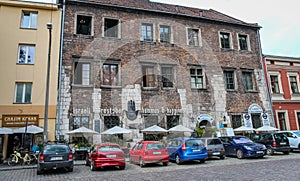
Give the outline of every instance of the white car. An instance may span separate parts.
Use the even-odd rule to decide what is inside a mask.
[[[298,130],[291,130],[287,131],[278,131],[284,133],[288,137],[291,149],[291,151],[294,149],[299,149],[300,151],[300,131]]]

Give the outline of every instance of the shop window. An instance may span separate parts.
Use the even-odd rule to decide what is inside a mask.
[[[117,19],[104,18],[104,37],[110,37],[119,38],[119,20]]]
[[[90,63],[86,62],[75,62],[74,65],[74,84],[81,85],[90,85]]]
[[[73,119],[73,130],[77,129],[83,126],[87,128],[89,128],[89,117],[85,116],[74,116]]]
[[[225,85],[227,90],[234,90],[235,88],[235,75],[233,70],[224,70],[224,77]]]
[[[19,56],[18,60],[18,64],[34,64],[35,50],[35,46],[31,45],[19,45],[18,58]]]
[[[153,25],[151,24],[147,24],[143,23],[142,26],[141,30],[142,30],[141,34],[142,34],[141,40],[144,41],[153,41]]]
[[[158,116],[152,115],[144,115],[144,127],[147,128],[151,126],[159,124],[158,123]]]
[[[241,115],[234,115],[230,116],[232,117],[232,125],[233,129],[237,128],[242,126],[242,119]]]
[[[31,103],[32,89],[32,83],[16,83],[15,94],[15,98],[14,102],[17,103]]]
[[[261,114],[260,116],[260,114],[251,114],[252,120],[253,128],[258,128],[262,126]]]
[[[37,29],[37,23],[38,13],[36,12],[31,12],[23,11],[22,14],[21,24],[21,28],[33,29]]]
[[[169,129],[178,125],[179,125],[179,116],[177,115],[173,116],[167,116],[167,129]]]
[[[115,126],[120,126],[120,121],[118,116],[104,116],[104,130],[110,129],[111,128]]]
[[[76,34],[88,35],[92,35],[92,17],[90,16],[81,15],[77,15],[76,28]]]

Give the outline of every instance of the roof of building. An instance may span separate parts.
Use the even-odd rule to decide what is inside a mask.
[[[256,23],[247,23],[245,22],[224,14],[212,9],[209,9],[209,10],[183,6],[167,4],[163,3],[153,2],[149,0],[128,0],[124,1],[116,0],[69,0],[69,2],[74,2],[87,3],[103,5],[110,6],[126,8],[141,10],[148,11],[152,11],[162,13],[171,14],[175,14],[181,16],[187,16],[197,18],[222,22],[226,23],[235,24],[257,28],[262,28]]]

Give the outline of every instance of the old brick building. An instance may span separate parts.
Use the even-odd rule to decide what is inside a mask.
[[[262,126],[261,113],[270,113],[270,105],[262,69],[259,36],[260,27],[256,24],[246,23],[213,10],[208,10],[157,3],[146,0],[129,0],[125,1],[107,0],[84,1],[80,0],[67,0],[65,6],[64,36],[62,72],[61,117],[58,128],[62,135],[80,126],[85,126],[100,132],[116,125],[133,130],[132,136],[134,140],[144,138],[139,130],[156,124],[167,129],[179,124],[194,129],[197,122],[207,126],[236,128],[244,124],[244,117],[252,121],[255,128]],[[102,140],[100,135],[94,137],[94,143]]]

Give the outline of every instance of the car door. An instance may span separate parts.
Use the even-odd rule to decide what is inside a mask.
[[[130,151],[130,157],[131,161],[136,162],[138,161],[136,161],[137,159],[136,160],[137,154],[137,148],[139,144],[140,143],[136,143],[132,148]]]
[[[227,138],[223,138],[225,137],[221,138],[221,140],[223,143],[223,144],[225,151],[225,155],[234,155],[236,154],[235,149],[236,151],[236,147],[233,141],[231,140],[233,139]]]
[[[285,132],[285,133],[289,140],[290,146],[292,148],[297,148],[298,146],[297,142],[298,144],[297,138],[293,133],[289,132]]]
[[[181,142],[178,140],[170,140],[167,144],[167,150],[169,157],[170,160],[175,160],[175,156],[179,145]]]

